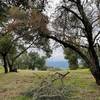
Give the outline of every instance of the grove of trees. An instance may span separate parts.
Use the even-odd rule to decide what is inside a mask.
[[[79,68],[78,62],[78,58],[79,58],[77,54],[73,51],[72,51],[67,48],[68,49],[64,49],[65,59],[67,59],[69,63],[69,67],[71,70],[75,70]]]
[[[69,67],[70,70],[75,70],[80,68],[85,69],[83,68],[88,68],[88,64],[83,60],[85,59],[83,59],[76,53],[72,50],[71,50],[68,48],[64,48],[64,56],[66,57],[64,57],[67,61],[68,59]]]
[[[97,50],[97,45],[99,49],[100,43],[100,0],[60,0],[60,4],[57,7],[55,12],[54,19],[51,23],[53,30],[53,31],[48,28],[47,26],[49,22],[49,21],[48,17],[42,12],[46,9],[46,5],[49,3],[45,0],[24,0],[26,1],[18,0],[7,0],[4,2],[5,1],[0,1],[0,14],[1,12],[0,21],[0,28],[1,26],[0,32],[0,36],[1,38],[8,34],[9,35],[10,33],[13,38],[13,43],[16,43],[16,46],[14,45],[17,48],[19,48],[18,47],[17,43],[26,44],[31,44],[32,47],[33,43],[35,47],[43,49],[47,54],[48,56],[50,52],[51,52],[49,44],[50,39],[52,39],[61,44],[64,48],[68,48],[72,50],[82,58],[87,63],[89,67],[91,72],[95,79],[97,84],[100,85],[100,69],[99,56]],[[4,68],[6,68],[5,66],[6,66],[5,62],[7,61],[7,57],[5,55],[1,57],[4,57]],[[11,58],[13,58],[13,62],[14,62],[16,57],[15,56]],[[13,46],[9,47],[12,48]],[[22,46],[25,47],[25,45]],[[17,50],[19,51],[20,50],[16,49]],[[16,54],[18,54],[17,51]]]
[[[9,0],[5,0],[7,1],[0,1],[0,58],[2,59],[4,70],[5,68],[5,73],[8,73],[8,67],[10,72],[17,71],[17,66],[15,65],[21,55],[26,52],[30,48],[36,48],[41,49],[45,52],[47,56],[50,56],[51,51],[50,48],[49,44],[49,40],[44,38],[39,38],[41,37],[37,34],[38,24],[38,20],[40,21],[42,18],[42,13],[40,13],[39,14],[40,19],[37,17],[38,11],[40,12],[45,8],[40,5],[44,4],[44,1],[26,1],[28,0],[24,1],[18,0],[20,1]],[[37,56],[37,60],[36,59],[36,57],[34,59],[34,61],[38,61],[39,64],[41,64],[41,68],[42,70],[42,65],[46,64],[45,63],[45,57],[39,57],[39,55],[34,53],[29,55],[33,57],[36,56]],[[32,10],[30,10],[30,5],[32,8]],[[36,66],[40,68],[40,65],[38,65]],[[46,16],[43,17],[47,20]],[[33,3],[32,7],[31,4],[31,3]],[[45,21],[44,19],[43,22]],[[34,65],[30,66],[31,67]],[[32,31],[31,29],[32,27]],[[33,67],[32,69],[34,69]],[[42,21],[41,22],[42,24]]]
[[[46,70],[47,69],[46,64],[46,57],[44,56],[39,57],[41,56],[37,53],[35,52],[28,52],[30,53],[27,52],[25,53],[24,53],[16,60],[15,65],[17,68],[22,69],[30,69],[35,70],[35,68],[36,68],[40,70]]]

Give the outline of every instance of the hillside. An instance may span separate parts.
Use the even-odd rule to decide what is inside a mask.
[[[24,94],[29,91],[31,91],[29,90],[36,86],[36,82],[39,82],[40,79],[36,76],[36,74],[40,76],[45,77],[50,74],[54,73],[56,72],[45,71],[41,71],[35,72],[28,70],[22,70],[24,71],[19,70],[18,73],[12,73],[6,74],[2,73],[2,70],[0,70],[1,71],[0,76],[0,100],[33,100],[32,97],[30,97]],[[70,97],[69,98],[68,100],[100,100],[100,87],[95,84],[95,81],[91,74],[90,74],[89,70],[85,69],[80,69],[82,70],[70,71],[69,75],[65,77],[64,82],[64,83],[66,87],[66,91],[67,89],[66,95]],[[65,72],[60,72],[63,73]],[[59,84],[61,83],[56,83]]]
[[[52,67],[64,69],[68,68],[69,65],[67,60],[57,61],[49,61],[49,60],[46,62],[47,66]]]

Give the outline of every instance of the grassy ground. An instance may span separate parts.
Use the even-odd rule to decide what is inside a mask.
[[[39,78],[35,75],[38,74],[40,76],[44,77],[48,75],[49,74],[51,74],[55,72],[43,71],[35,72],[27,70],[26,72],[25,70],[21,71],[19,69],[18,73],[12,73],[4,74],[2,69],[0,67],[0,100],[31,100],[33,99],[29,97],[24,95],[23,94],[31,88],[34,87],[39,80]],[[65,76],[64,83],[65,84],[67,89],[70,94],[70,96],[69,100],[100,100],[100,87],[95,84],[95,80],[94,79],[90,73],[88,69],[79,69],[81,70],[71,71],[70,70],[70,74],[66,77]]]

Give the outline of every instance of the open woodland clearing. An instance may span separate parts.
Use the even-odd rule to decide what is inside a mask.
[[[41,79],[39,78],[48,77],[48,75],[51,75],[56,72],[48,71],[39,71],[35,72],[30,70],[19,70],[18,73],[10,73],[6,74],[2,73],[2,71],[0,68],[1,73],[0,74],[0,100],[33,100],[34,97],[29,96],[25,94],[28,92],[38,85],[37,84]],[[95,81],[93,77],[90,73],[88,69],[78,69],[80,70],[70,71],[70,72],[64,79],[64,83],[66,87],[67,90],[66,95],[69,95],[68,100],[100,100],[100,87],[96,85]],[[59,82],[61,81],[57,82],[56,81],[56,85],[62,84]],[[65,73],[65,71],[60,71],[60,73]]]
[[[0,0],[0,100],[100,100],[100,0]],[[66,70],[62,70],[58,67],[64,67],[61,63],[63,61],[68,61],[69,66],[68,67],[70,70],[64,69]],[[60,61],[59,66],[53,65],[48,64],[49,61],[53,62]],[[65,68],[68,65],[66,63]]]

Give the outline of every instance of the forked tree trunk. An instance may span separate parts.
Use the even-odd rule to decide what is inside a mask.
[[[17,68],[14,68],[13,65],[14,65],[12,61],[12,64],[7,56],[7,61],[9,69],[9,72],[17,72]]]
[[[9,59],[8,58],[7,56],[7,63],[9,68],[9,72],[12,72],[12,68],[13,69],[11,64],[10,63]]]
[[[9,72],[17,72],[17,68],[13,67],[13,65],[10,65],[9,68]]]

